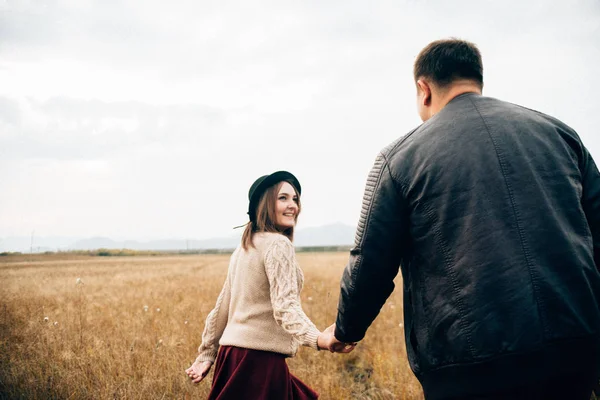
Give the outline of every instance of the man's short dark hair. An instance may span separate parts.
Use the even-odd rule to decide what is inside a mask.
[[[436,84],[442,88],[447,86],[457,79],[468,79],[477,83],[483,88],[483,67],[481,55],[476,45],[467,41],[452,38],[434,41],[421,50],[414,64],[414,76],[415,82],[421,78],[429,78]]]

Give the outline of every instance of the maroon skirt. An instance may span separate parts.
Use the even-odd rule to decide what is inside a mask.
[[[237,400],[241,399],[256,400],[303,400],[318,399],[318,394],[289,372],[284,355],[272,352],[254,350],[230,346],[221,346],[216,361],[211,391],[208,400]]]

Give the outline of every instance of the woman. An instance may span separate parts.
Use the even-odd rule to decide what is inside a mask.
[[[209,399],[221,400],[232,399],[316,399],[319,395],[289,372],[285,359],[295,355],[299,344],[316,349],[334,349],[333,325],[323,332],[319,331],[302,310],[299,296],[303,283],[303,274],[296,261],[292,243],[296,221],[301,209],[300,202],[301,185],[293,175],[283,170],[257,179],[250,188],[248,212],[250,219],[243,234],[241,243],[231,256],[227,277],[214,309],[208,315],[197,360],[185,371],[194,383],[200,383],[217,360]],[[341,351],[347,353],[354,348],[351,344]]]

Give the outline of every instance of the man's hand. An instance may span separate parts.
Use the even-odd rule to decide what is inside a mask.
[[[212,362],[209,361],[205,361],[200,363],[194,362],[191,367],[190,367],[185,371],[192,381],[196,384],[200,383],[208,374],[212,366]]]
[[[355,347],[357,343],[345,343],[341,342],[336,338],[334,334],[335,330],[335,324],[332,324],[319,335],[317,342],[319,349],[326,349],[333,353],[348,353],[352,351]]]

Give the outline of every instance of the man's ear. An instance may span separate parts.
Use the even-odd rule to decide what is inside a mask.
[[[426,80],[424,79],[420,79],[416,82],[420,92],[420,99],[421,105],[427,107],[431,105],[431,98],[432,94],[431,87],[430,83]]]

